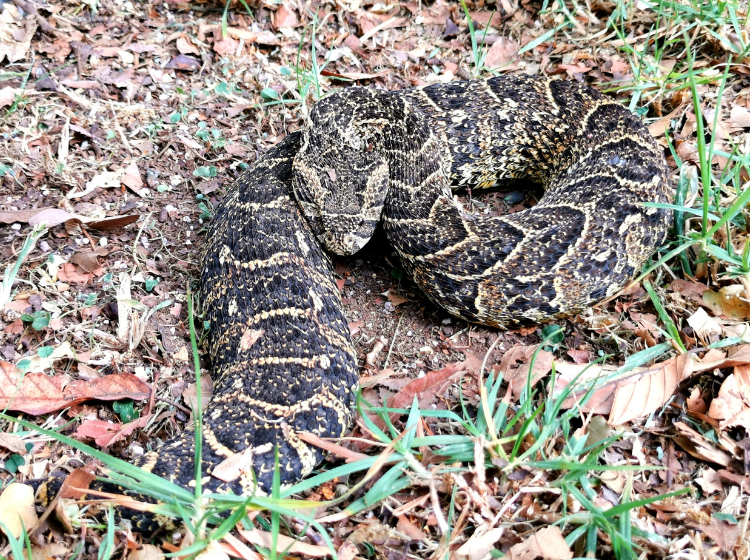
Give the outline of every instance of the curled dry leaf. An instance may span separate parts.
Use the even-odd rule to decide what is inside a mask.
[[[750,317],[750,303],[744,299],[744,287],[740,285],[723,286],[718,293],[710,290],[703,293],[703,299],[706,305],[711,309],[714,314],[731,319],[742,320]]]
[[[678,430],[678,435],[673,439],[676,443],[691,455],[701,460],[718,464],[724,466],[728,466],[732,458],[731,454],[717,448],[715,444],[707,439],[695,430],[683,422],[675,422],[674,427]]]
[[[81,499],[86,495],[86,491],[91,483],[96,477],[89,469],[91,466],[75,468],[66,478],[63,483],[58,494],[59,498]]]
[[[18,483],[12,483],[5,488],[0,495],[0,521],[3,525],[1,527],[4,533],[10,532],[15,538],[19,538],[22,533],[23,529],[29,530],[37,523],[38,519],[34,505],[34,491],[32,487]]]
[[[0,407],[35,415],[50,413],[92,399],[112,401],[128,398],[136,400],[146,400],[150,394],[150,387],[130,373],[113,374],[88,381],[72,380],[67,376],[49,376],[42,373],[29,373],[24,375],[8,362],[0,362]]]

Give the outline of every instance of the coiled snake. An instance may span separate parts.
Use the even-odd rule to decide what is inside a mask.
[[[289,135],[240,176],[219,207],[208,234],[201,281],[215,382],[214,398],[204,416],[204,486],[214,491],[252,492],[251,464],[261,488],[269,488],[274,462],[274,445],[279,447],[282,483],[290,483],[311,472],[323,454],[297,437],[302,430],[324,437],[341,436],[349,425],[357,382],[356,359],[330,263],[313,234],[332,252],[353,253],[366,243],[382,216],[385,232],[411,275],[432,301],[463,319],[503,328],[535,324],[574,313],[618,291],[636,275],[657,246],[664,241],[671,212],[641,205],[645,201],[669,202],[666,165],[654,140],[636,117],[618,103],[579,83],[509,75],[484,81],[452,83],[390,93],[368,88],[339,89],[316,103],[302,132]],[[531,209],[500,217],[468,215],[452,197],[451,187],[482,188],[525,177],[545,186],[545,196]],[[188,488],[193,478],[193,433],[189,431],[138,463]],[[213,470],[232,456],[247,467],[230,481],[212,477]]]

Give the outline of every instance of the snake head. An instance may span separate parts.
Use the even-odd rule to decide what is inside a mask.
[[[379,222],[389,185],[389,168],[387,160],[379,153],[382,142],[381,130],[388,122],[373,115],[366,107],[376,107],[376,98],[385,94],[373,92],[364,88],[349,88],[346,100],[339,100],[335,92],[320,100],[313,108],[304,130],[300,149],[294,161],[292,183],[297,200],[315,235],[328,251],[342,255],[353,254],[360,250],[371,238]]]

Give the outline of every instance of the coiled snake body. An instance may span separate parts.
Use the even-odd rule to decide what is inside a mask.
[[[333,252],[352,253],[366,243],[381,217],[388,237],[411,275],[431,299],[460,318],[493,326],[510,327],[539,323],[576,312],[618,291],[635,276],[666,235],[670,211],[642,206],[646,201],[669,202],[667,170],[659,149],[639,120],[622,106],[577,83],[525,77],[501,77],[483,81],[454,83],[392,93],[354,87],[334,92],[314,105],[304,131],[290,135],[244,172],[220,205],[209,230],[201,280],[215,381],[214,397],[204,416],[204,486],[216,491],[252,492],[253,482],[248,468],[229,481],[212,476],[214,469],[232,456],[252,465],[262,489],[269,487],[278,444],[282,483],[290,483],[310,472],[323,455],[297,437],[302,430],[324,437],[341,436],[349,424],[357,381],[356,359],[329,260],[314,236]],[[525,177],[543,185],[546,193],[535,207],[503,217],[467,215],[452,197],[451,187],[484,187]],[[189,487],[193,478],[193,433],[189,431],[140,462],[152,471]]]

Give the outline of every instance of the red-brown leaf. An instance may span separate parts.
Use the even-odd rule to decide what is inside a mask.
[[[30,373],[23,375],[9,362],[0,362],[0,409],[19,411],[34,415],[50,413],[92,399],[111,401],[127,398],[138,400],[146,400],[150,394],[150,387],[131,374],[125,373],[108,375],[87,381],[79,380],[72,380],[67,376],[49,376],[43,373]]]

